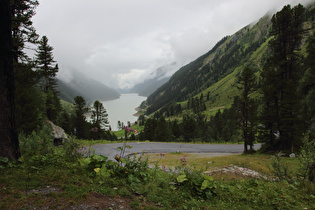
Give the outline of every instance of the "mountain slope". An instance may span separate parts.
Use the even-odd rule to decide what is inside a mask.
[[[235,88],[235,78],[242,69],[247,66],[251,67],[256,72],[260,70],[261,65],[266,57],[269,36],[268,32],[271,25],[269,16],[265,16],[258,21],[255,25],[248,25],[233,35],[225,37],[221,40],[207,53],[201,56],[194,61],[181,68],[173,75],[169,81],[148,97],[147,101],[149,106],[146,114],[150,114],[165,106],[171,105],[172,103],[184,101],[202,92],[209,93],[213,103],[219,99],[224,100],[224,103],[232,103],[233,97],[238,92],[231,89]],[[225,91],[230,91],[226,98],[221,94]],[[234,76],[227,77],[233,73]],[[223,85],[226,88],[222,89]]]
[[[66,101],[73,103],[76,96],[82,96],[87,102],[88,103],[92,103],[96,100],[104,101],[119,98],[120,94],[115,90],[111,88],[110,88],[103,84],[92,79],[85,77],[84,75],[76,74],[76,76],[75,74],[71,80],[71,81],[66,82],[61,79],[58,79],[58,85],[57,89],[59,92],[60,98]]]
[[[177,67],[177,65],[175,61],[174,63],[173,63],[169,65],[163,66],[157,69],[153,72],[151,73],[150,78],[147,79],[142,83],[135,85],[130,92],[134,93],[138,93],[141,96],[148,96],[151,94],[164,84],[170,79],[170,76],[168,75],[172,74]]]

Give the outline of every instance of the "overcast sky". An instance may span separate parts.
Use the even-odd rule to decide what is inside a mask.
[[[286,4],[294,5],[298,3],[306,4],[314,0],[173,0],[39,0],[40,4],[33,19],[33,24],[40,35],[46,35],[49,40],[49,44],[54,47],[53,54],[59,65],[59,76],[64,79],[71,79],[72,72],[81,72],[113,88],[128,88],[141,81],[150,73],[159,67],[176,61],[181,66],[195,59],[208,51],[222,38],[227,35],[231,35],[243,27],[259,19],[271,10],[279,10]]]

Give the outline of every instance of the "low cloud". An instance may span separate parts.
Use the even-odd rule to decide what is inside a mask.
[[[286,0],[282,1],[268,0],[198,0],[194,1],[188,0],[154,0],[150,1],[144,0],[121,0],[117,1],[101,0],[94,0],[90,2],[83,0],[55,0],[53,1],[41,1],[36,14],[33,19],[34,25],[40,35],[46,35],[54,49],[54,55],[60,67],[60,76],[69,78],[72,72],[81,72],[111,87],[118,88],[128,88],[142,81],[148,75],[159,67],[176,61],[179,65],[183,65],[195,59],[208,51],[223,37],[234,33],[243,27],[257,20],[271,10],[279,10],[286,4],[309,3],[313,0]]]

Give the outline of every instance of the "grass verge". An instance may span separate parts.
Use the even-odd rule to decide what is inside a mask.
[[[0,159],[0,209],[23,209],[46,208],[73,209],[84,208],[117,209],[121,208],[148,209],[222,209],[230,208],[243,209],[315,209],[315,187],[313,182],[296,178],[288,178],[267,180],[243,176],[233,173],[226,173],[222,171],[212,176],[207,175],[202,172],[234,165],[254,170],[265,174],[274,176],[274,157],[266,155],[236,155],[216,157],[211,157],[189,154],[174,153],[170,154],[150,154],[123,158],[117,157],[117,161],[112,161],[103,156],[97,155],[91,155],[84,157],[78,153],[75,142],[69,142],[60,147],[49,146],[42,133],[27,139],[21,143],[23,155],[19,162],[13,163]],[[297,158],[289,158],[281,157],[276,159],[293,174],[297,174],[299,170],[299,162]],[[165,167],[175,167],[170,171]]]

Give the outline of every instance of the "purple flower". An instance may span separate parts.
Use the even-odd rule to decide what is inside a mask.
[[[125,130],[128,132],[134,132],[134,130],[128,126],[125,126]]]

